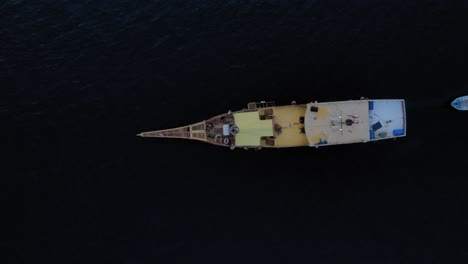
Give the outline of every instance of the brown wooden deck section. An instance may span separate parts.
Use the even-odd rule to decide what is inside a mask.
[[[208,120],[185,126],[169,129],[145,132],[138,134],[138,136],[145,137],[172,138],[177,138],[186,139],[197,140],[221,146],[225,146],[229,147],[235,144],[235,137],[232,135],[223,135],[223,125],[227,124],[230,125],[234,124],[234,119],[233,115],[229,114],[222,114],[209,119]]]
[[[234,124],[234,118],[232,114],[225,114],[216,116],[206,121],[206,129],[205,129],[207,137],[207,142],[217,145],[222,146],[230,146],[235,144],[235,138],[232,134],[227,136],[223,135],[223,125],[230,125]]]

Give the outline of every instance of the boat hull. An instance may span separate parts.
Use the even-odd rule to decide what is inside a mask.
[[[193,124],[172,129],[144,132],[137,135],[144,137],[177,138],[196,140],[224,147],[249,149],[303,147],[307,146],[314,147],[365,142],[402,137],[406,135],[406,119],[405,102],[401,99],[384,99],[374,100],[363,99],[331,102],[313,102],[306,104],[296,104],[277,106],[272,102],[249,103],[245,109],[215,116],[209,119]]]
[[[464,111],[468,110],[468,96],[461,96],[463,97],[459,97],[452,101],[451,106],[456,109],[459,110]]]

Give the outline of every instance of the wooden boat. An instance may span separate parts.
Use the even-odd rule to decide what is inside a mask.
[[[458,110],[468,110],[468,96],[461,96],[463,97],[459,97],[452,101],[451,106]]]
[[[359,100],[354,100],[330,102],[311,102],[307,104],[296,104],[277,106],[272,102],[261,101],[248,103],[247,108],[236,112],[229,111],[224,114],[218,115],[203,121],[177,128],[144,132],[137,135],[143,137],[178,138],[196,140],[233,149],[237,147],[248,149],[297,147],[308,146],[314,147],[364,142],[395,138],[406,136],[406,113],[404,99],[389,99],[369,100],[363,98]]]

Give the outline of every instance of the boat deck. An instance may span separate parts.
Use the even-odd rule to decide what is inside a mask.
[[[233,115],[229,114],[224,114],[213,117],[208,120],[185,126],[175,128],[145,132],[138,134],[138,136],[145,137],[171,138],[188,139],[193,140],[197,140],[209,143],[220,146],[229,147],[235,144],[235,137],[232,135],[223,135],[223,126],[229,124],[234,124],[234,119]]]
[[[352,143],[359,142],[365,142],[369,140],[369,116],[368,103],[366,100],[358,101],[348,101],[333,102],[319,103],[308,103],[307,108],[305,121],[306,133],[311,146]]]
[[[279,106],[271,108],[272,112],[271,116],[273,120],[274,128],[274,137],[270,139],[266,138],[262,140],[262,147],[290,147],[307,146],[309,145],[304,129],[304,119],[305,113],[307,108],[306,105],[289,105],[285,106]]]
[[[144,132],[137,135],[144,137],[181,138],[201,141],[233,149],[237,147],[250,148],[281,148],[290,147],[344,144],[362,142],[406,136],[406,116],[404,100],[400,99],[360,100],[316,103],[312,102],[308,104],[296,105],[275,106],[271,102],[249,103],[248,108],[235,112],[231,112],[213,117],[207,120],[186,126],[170,129]]]
[[[403,100],[369,100],[369,125],[370,139],[373,140],[385,139],[394,137],[405,136],[406,132],[406,121],[405,106]]]

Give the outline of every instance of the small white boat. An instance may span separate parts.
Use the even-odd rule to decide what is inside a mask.
[[[452,101],[451,106],[458,110],[468,110],[468,96],[461,96],[463,97],[459,97]]]

